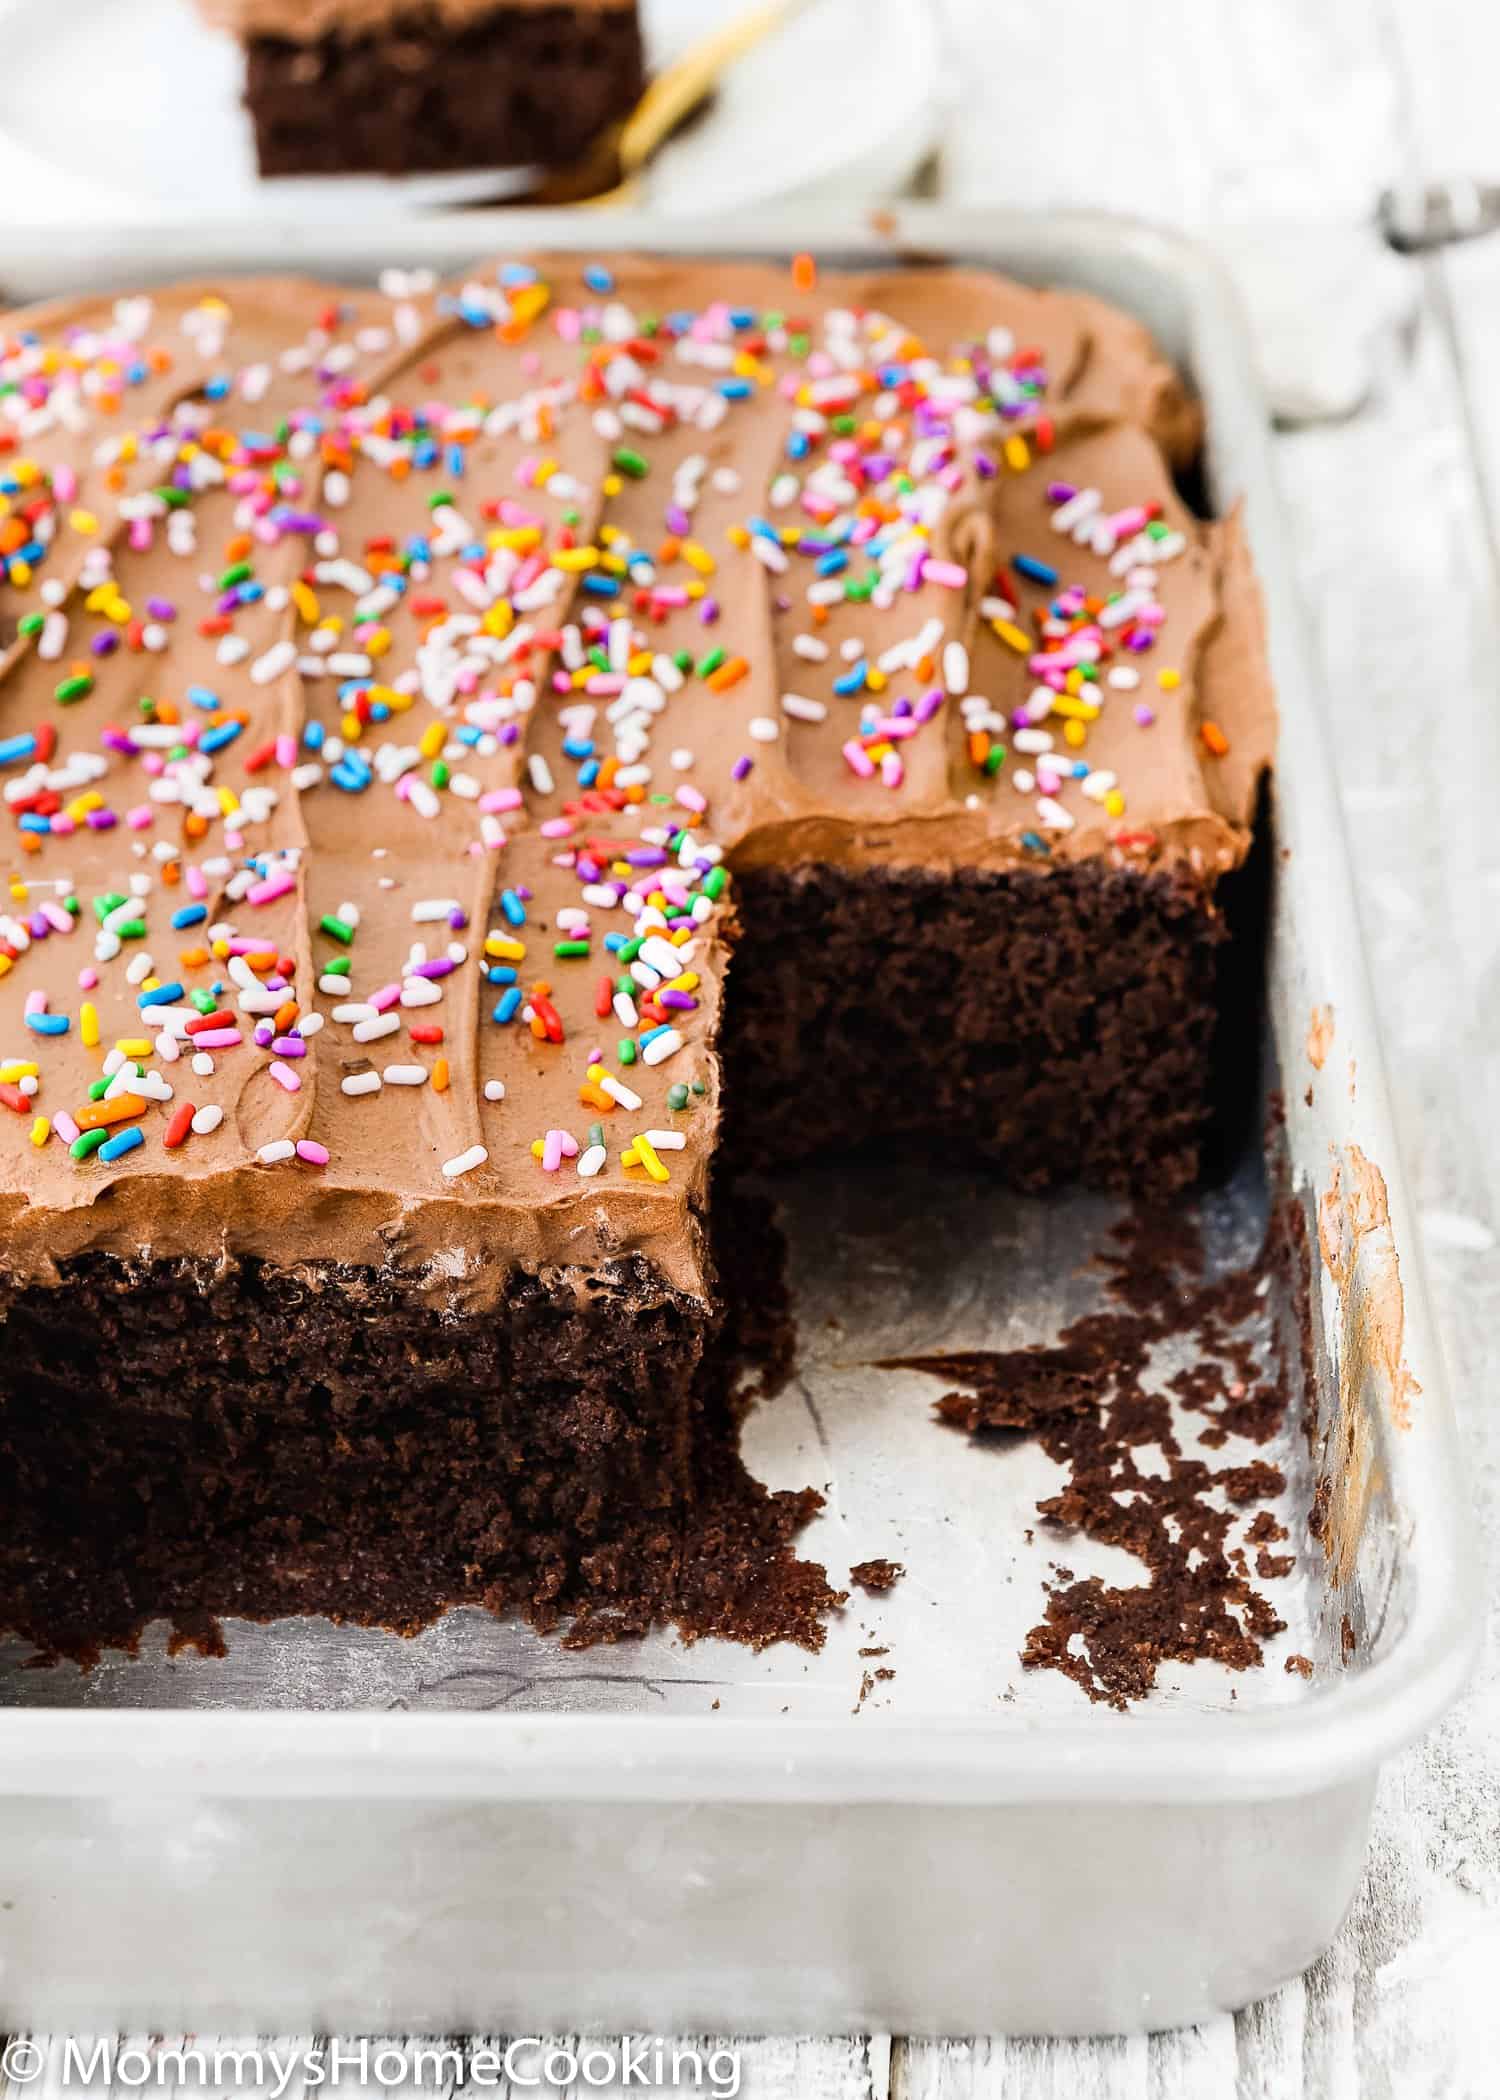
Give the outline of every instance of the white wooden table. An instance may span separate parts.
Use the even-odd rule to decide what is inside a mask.
[[[1413,325],[1378,348],[1372,397],[1353,417],[1280,435],[1278,466],[1319,643],[1402,1134],[1423,1221],[1434,1302],[1473,1456],[1473,1484],[1489,1536],[1500,1537],[1500,1422],[1487,1393],[1491,1337],[1499,1332],[1500,1012],[1500,237],[1410,264]],[[961,202],[1109,205],[1215,234],[1281,225],[1289,257],[1327,249],[1329,269],[1304,310],[1310,346],[1361,269],[1383,268],[1368,232],[1378,191],[1395,180],[1500,176],[1500,21],[1487,0],[1060,0],[942,0],[966,57],[943,169],[946,194]],[[1458,2100],[1500,2091],[1500,1676],[1491,1660],[1467,1702],[1432,1740],[1400,1761],[1381,1788],[1370,1869],[1353,1914],[1327,1959],[1265,2003],[1189,2032],[1129,2041],[844,2039],[746,2043],[742,2090],[758,2100],[1125,2100],[1234,2100],[1439,2095]]]

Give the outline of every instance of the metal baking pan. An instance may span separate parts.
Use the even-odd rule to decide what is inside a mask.
[[[1318,1418],[1311,1443],[1290,1423],[1281,1448],[1300,1569],[1275,1594],[1289,1627],[1258,1672],[1180,1669],[1128,1715],[1091,1705],[1064,1679],[1017,1664],[1056,1542],[1025,1534],[1055,1474],[1036,1447],[981,1452],[930,1425],[931,1381],[873,1367],[890,1354],[1047,1340],[1093,1288],[1077,1265],[1113,1215],[1094,1198],[1031,1205],[963,1179],[894,1192],[826,1173],[782,1185],[804,1341],[799,1380],[748,1425],[750,1465],[773,1485],[827,1484],[828,1508],[804,1543],[839,1579],[852,1561],[889,1553],[911,1572],[881,1599],[855,1595],[822,1656],[655,1639],[580,1655],[475,1613],[454,1614],[415,1642],[313,1622],[231,1628],[227,1660],[169,1659],[160,1640],[86,1674],[0,1662],[0,2024],[105,2029],[1099,2032],[1165,2027],[1245,2004],[1306,1965],[1328,1944],[1357,1887],[1379,1764],[1432,1722],[1461,1686],[1478,1639],[1479,1589],[1466,1492],[1391,1124],[1320,712],[1246,341],[1212,264],[1184,244],[1121,220],[899,209],[868,222],[660,225],[623,216],[464,215],[400,230],[322,226],[83,236],[4,234],[0,281],[8,301],[181,274],[297,266],[354,279],[391,260],[455,269],[482,255],[536,246],[784,254],[810,247],[831,262],[942,258],[1099,292],[1141,316],[1202,390],[1214,502],[1243,498],[1265,590],[1282,715],[1270,1015],[1291,1167],[1311,1217]],[[1266,1199],[1252,1159],[1209,1206],[1211,1259],[1253,1246]],[[896,1674],[861,1702],[862,1647],[885,1646]],[[1307,1537],[1307,1509],[1320,1471],[1331,1487],[1323,1550]],[[925,1254],[914,1267],[902,1195],[923,1207]],[[1069,1539],[1065,1558],[1080,1573],[1105,1563]]]

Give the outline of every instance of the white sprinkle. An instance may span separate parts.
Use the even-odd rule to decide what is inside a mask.
[[[213,1057],[205,1051],[194,1054],[192,1061],[192,1068],[195,1074],[200,1077],[211,1077],[216,1069]]]
[[[224,1111],[220,1105],[210,1105],[198,1110],[191,1119],[191,1128],[194,1133],[200,1135],[208,1135],[217,1129],[223,1120]]]
[[[780,738],[780,726],[774,719],[762,715],[750,719],[748,726],[748,733],[752,741],[771,744]]]
[[[411,914],[414,923],[446,922],[452,914],[460,910],[459,900],[438,898],[421,900],[413,904]]]
[[[811,662],[823,662],[827,660],[830,652],[827,644],[817,637],[805,634],[794,637],[793,646],[794,653],[803,660]]]
[[[380,1090],[382,1086],[381,1074],[372,1070],[345,1077],[341,1083],[341,1092],[350,1097],[371,1094]]]
[[[428,1076],[426,1068],[419,1064],[393,1064],[385,1067],[382,1075],[385,1083],[402,1086],[420,1086],[426,1083]]]
[[[645,1045],[641,1052],[642,1059],[648,1066],[654,1066],[667,1060],[683,1047],[684,1039],[677,1030],[668,1028],[660,1035],[655,1037]]]
[[[642,1105],[641,1097],[613,1075],[605,1072],[598,1081],[600,1088],[621,1106],[632,1112],[638,1110]]]
[[[259,686],[268,685],[294,665],[297,653],[294,644],[289,641],[283,641],[272,646],[252,665],[250,673],[251,682]]]
[[[295,1157],[295,1145],[290,1139],[279,1139],[268,1143],[260,1147],[257,1156],[263,1164],[273,1165]]]
[[[545,796],[554,793],[554,779],[545,757],[540,752],[533,752],[528,759],[528,773],[533,790],[539,795]]]
[[[955,640],[948,643],[943,652],[942,664],[944,685],[950,695],[965,695],[969,690],[970,666],[968,651],[962,643]]]
[[[458,1178],[485,1164],[490,1156],[483,1145],[476,1144],[463,1153],[443,1163],[442,1172],[446,1178]]]
[[[646,1135],[647,1139],[656,1150],[676,1151],[685,1149],[687,1142],[686,1134],[676,1130],[647,1130]]]
[[[498,1103],[505,1098],[506,1090],[503,1082],[496,1080],[489,1080],[484,1087],[484,1095],[486,1100],[493,1103]]]
[[[356,1023],[352,1031],[355,1042],[366,1043],[380,1039],[397,1031],[401,1025],[399,1017],[396,1013],[382,1013]]]
[[[577,1162],[577,1173],[582,1178],[592,1178],[600,1172],[606,1163],[607,1155],[605,1146],[595,1144],[584,1150]]]
[[[818,723],[827,719],[827,706],[820,701],[792,692],[782,694],[781,703],[783,712],[789,717],[811,723]]]
[[[366,1002],[349,1002],[333,1008],[332,1019],[340,1024],[353,1025],[375,1018],[380,1010]],[[339,990],[347,990],[348,980],[342,977],[337,980]],[[329,979],[324,982],[331,985],[335,980]]]

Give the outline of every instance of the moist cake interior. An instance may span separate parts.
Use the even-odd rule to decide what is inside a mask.
[[[1254,938],[1229,938],[1274,730],[1258,599],[1238,520],[1198,520],[1173,486],[1199,445],[1197,411],[1140,327],[1097,301],[947,270],[843,277],[792,267],[545,259],[487,264],[453,285],[393,272],[374,293],[274,280],[197,284],[16,314],[0,323],[0,753],[13,856],[0,940],[0,1324],[0,1622],[55,1654],[131,1639],[145,1619],[320,1612],[411,1629],[457,1601],[626,1632],[673,1608],[706,1535],[719,1558],[701,1629],[784,1540],[789,1516],[738,1478],[725,1326],[745,1264],[731,1192],[742,1173],[874,1142],[986,1163],[1025,1190],[1080,1184],[1161,1202],[1192,1186],[1223,1066],[1216,1034],[1259,975]]]

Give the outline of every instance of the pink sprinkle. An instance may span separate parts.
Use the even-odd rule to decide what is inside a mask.
[[[290,769],[295,765],[297,757],[297,746],[296,739],[287,733],[276,737],[275,748],[276,763],[284,769]]]
[[[308,1139],[298,1140],[296,1147],[296,1156],[310,1165],[325,1166],[329,1163],[330,1155],[328,1149],[317,1141]]]
[[[542,1161],[543,1170],[552,1173],[559,1170],[563,1157],[563,1141],[565,1133],[557,1129],[552,1129],[545,1134]]]
[[[274,1080],[288,1093],[295,1093],[301,1089],[301,1076],[280,1060],[270,1063],[269,1071]]]
[[[969,579],[967,570],[957,563],[935,560],[928,558],[923,566],[923,580],[946,588],[963,589],[967,587]]]
[[[142,830],[151,826],[154,821],[154,811],[150,805],[138,805],[126,812],[126,822],[129,827],[136,830]]]
[[[571,835],[574,827],[572,819],[565,817],[557,817],[544,822],[538,827],[541,835],[548,838],[566,837]]]
[[[33,990],[26,995],[23,1012],[26,1017],[46,1014],[48,1003],[46,992],[39,990]]]
[[[194,1049],[216,1049],[238,1046],[244,1039],[237,1028],[227,1028],[196,1033],[192,1040]]]
[[[863,748],[856,740],[850,740],[843,745],[842,750],[847,763],[860,778],[869,779],[875,777],[876,767]]]
[[[256,906],[263,906],[294,890],[296,886],[296,876],[288,871],[281,871],[252,885],[247,892],[247,901]]]
[[[76,820],[63,810],[54,814],[50,820],[50,834],[54,836],[64,836],[72,834],[77,828]]]
[[[367,1003],[375,1007],[377,1011],[384,1012],[398,1003],[401,995],[400,983],[392,983],[371,994]]]
[[[479,798],[478,807],[481,812],[488,814],[514,810],[522,805],[523,795],[519,788],[509,787],[490,791]]]
[[[80,989],[85,991],[95,989],[100,981],[99,971],[92,966],[88,966],[79,972],[78,983]]]
[[[190,893],[196,900],[202,900],[208,895],[209,887],[207,879],[200,868],[195,865],[189,865],[185,871],[185,882]]]
[[[81,1133],[77,1124],[66,1111],[57,1111],[52,1118],[53,1129],[61,1139],[70,1144],[76,1140]]]

